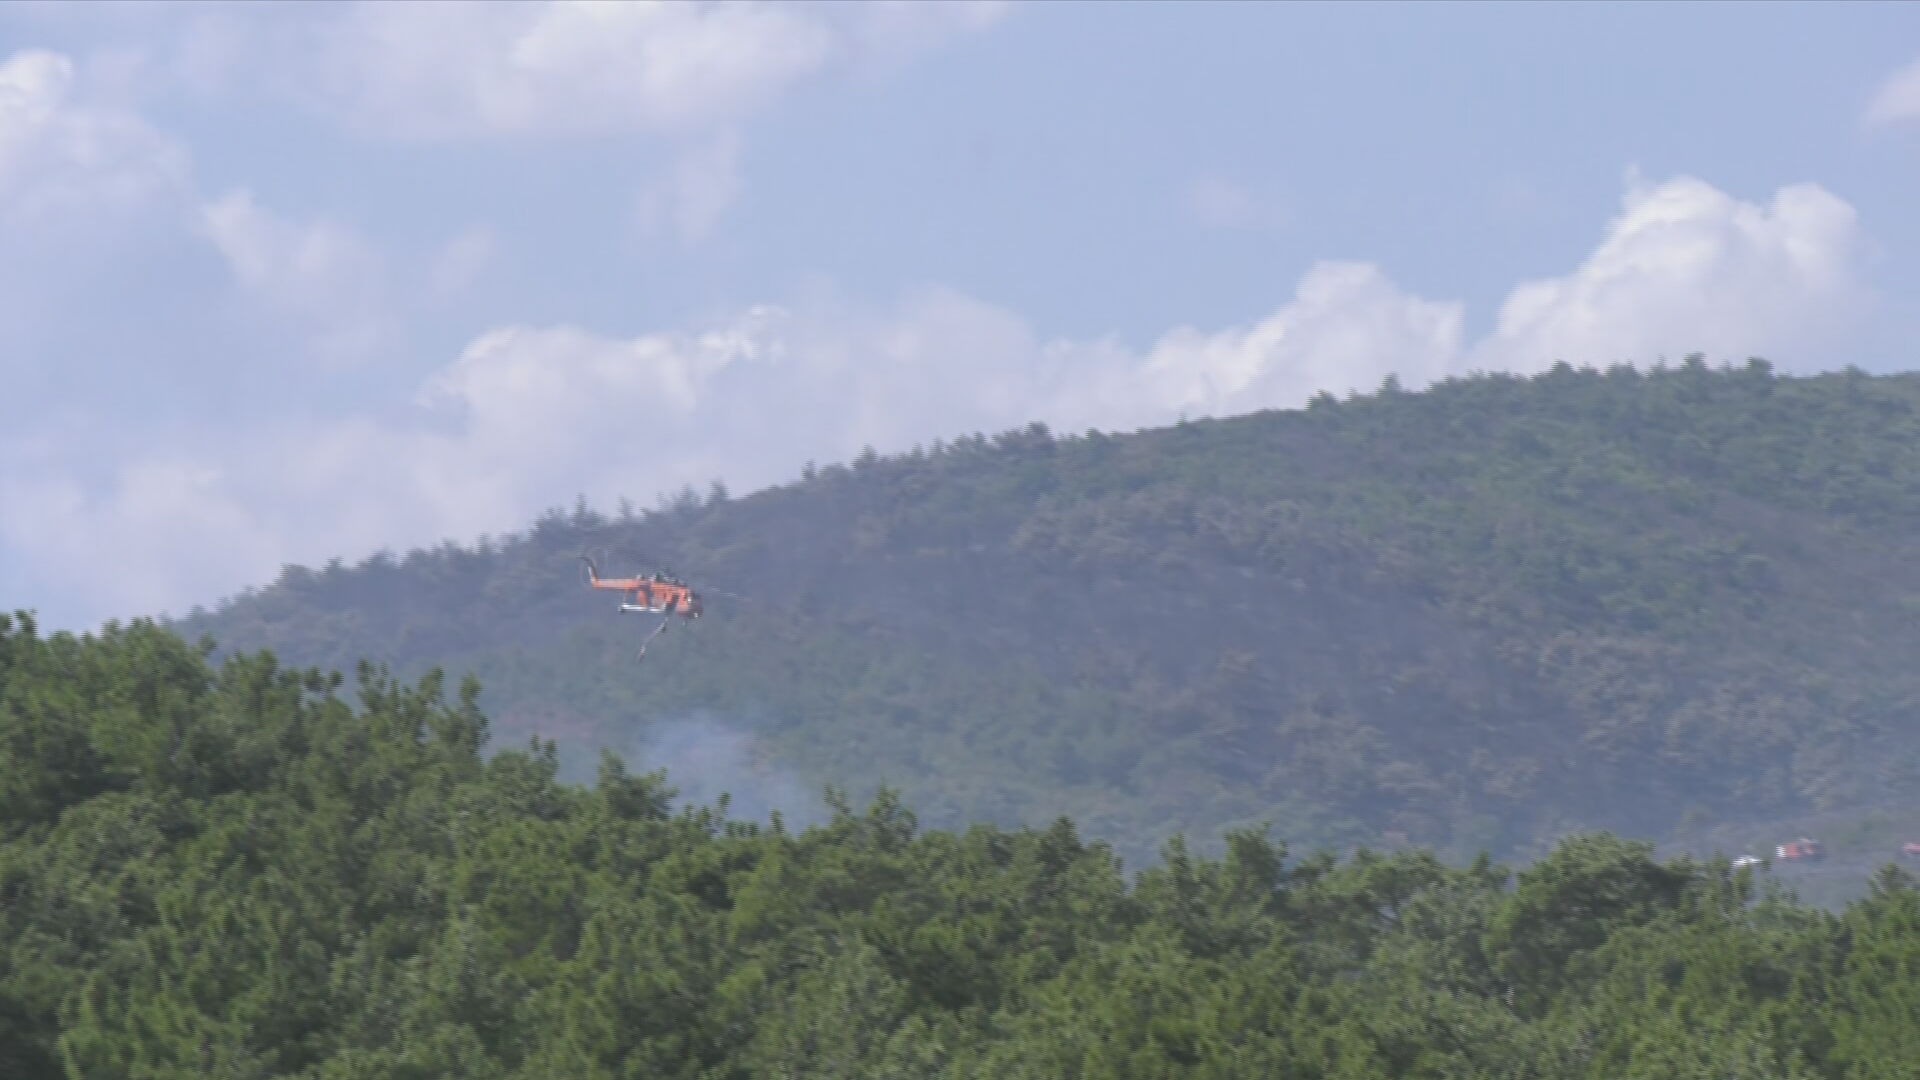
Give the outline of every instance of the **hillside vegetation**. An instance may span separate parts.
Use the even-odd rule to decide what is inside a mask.
[[[282,668],[264,653],[209,666],[199,651],[148,623],[77,639],[0,617],[0,1076],[30,1080],[517,1078],[1092,1080],[1163,1078],[1702,1080],[1897,1080],[1920,1058],[1920,888],[1896,869],[1878,875],[1872,896],[1837,915],[1794,905],[1719,862],[1653,861],[1645,847],[1597,835],[1567,840],[1517,878],[1483,861],[1455,870],[1419,852],[1296,859],[1257,831],[1231,834],[1218,861],[1170,845],[1161,864],[1128,881],[1109,852],[1062,819],[1043,829],[925,831],[891,792],[803,832],[728,819],[719,807],[672,811],[664,781],[605,758],[593,788],[560,784],[551,743],[483,756],[489,726],[470,684],[449,702],[435,673],[413,686],[364,669],[355,695],[341,695],[338,676]]]
[[[315,569],[289,567],[275,583],[180,624],[239,650],[267,647],[297,665],[348,666],[365,655],[412,677],[432,666],[480,674],[490,715],[515,741],[541,731],[589,760],[596,745],[639,749],[662,724],[699,718],[751,738],[752,779],[900,790],[931,824],[1044,822],[1066,813],[1134,859],[1177,830],[1203,837],[1264,820],[1296,845],[1433,844],[1445,851],[1537,854],[1570,830],[1597,827],[1651,837],[1701,825],[1916,801],[1920,754],[1920,377],[1845,374],[1783,379],[1762,362],[1716,370],[1696,359],[1674,369],[1553,370],[1534,378],[1487,376],[1261,414],[1129,434],[1055,435],[1041,426],[807,471],[802,481],[739,498],[688,493],[652,512],[552,511],[522,536]],[[582,587],[574,558],[598,550],[616,573],[661,564],[747,598],[712,597],[707,619],[632,659],[645,624]]]

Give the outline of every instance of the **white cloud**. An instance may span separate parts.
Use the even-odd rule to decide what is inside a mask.
[[[582,493],[604,505],[722,476],[739,491],[790,477],[801,461],[847,459],[868,443],[884,451],[973,430],[994,431],[1040,419],[1062,430],[1125,428],[1301,404],[1319,390],[1371,389],[1392,372],[1411,388],[1475,368],[1540,369],[1559,357],[1600,363],[1701,351],[1737,359],[1752,350],[1775,357],[1849,302],[1855,225],[1848,205],[1815,186],[1784,187],[1763,207],[1686,178],[1631,190],[1624,209],[1591,255],[1567,275],[1516,287],[1486,340],[1464,342],[1462,305],[1409,295],[1369,263],[1322,262],[1268,316],[1238,327],[1173,330],[1143,350],[1109,340],[1042,340],[1019,315],[947,289],[925,289],[877,311],[814,295],[792,305],[755,307],[700,330],[609,336],[570,326],[509,326],[483,333],[419,387],[410,416],[363,416],[235,432],[226,446],[127,467],[104,489],[50,479],[46,461],[10,475],[0,463],[0,502],[33,510],[6,518],[4,538],[93,612],[126,612],[135,604],[178,608],[268,577],[282,561],[308,562],[521,527],[539,510]],[[235,262],[264,282],[278,281],[301,233],[260,228],[279,239],[239,250]],[[109,553],[150,591],[136,596],[96,585],[95,561]],[[251,222],[245,202],[229,214]]]
[[[1766,206],[1740,201],[1699,180],[1685,176],[1651,187],[1632,180],[1624,206],[1597,249],[1572,274],[1518,285],[1502,306],[1495,332],[1475,350],[1476,367],[1532,372],[1563,358],[1571,363],[1603,365],[1620,361],[1647,362],[1697,351],[1725,357],[1793,353],[1849,320],[1864,300],[1850,270],[1858,243],[1856,216],[1850,205],[1815,184],[1782,187]]]
[[[742,189],[740,125],[800,84],[831,73],[893,66],[954,36],[979,30],[1000,18],[1009,6],[996,0],[800,4],[698,0],[543,0],[398,4],[358,2],[277,7],[212,6],[186,11],[136,6],[97,18],[87,9],[57,12],[57,22],[137,30],[137,45],[96,49],[88,65],[94,89],[136,99],[182,89],[202,97],[240,92],[290,98],[364,135],[420,140],[655,135],[679,147],[672,165],[636,194],[635,217],[645,232],[670,231],[690,243],[708,233]],[[23,52],[0,65],[0,221],[41,216],[63,204],[94,208],[110,195],[126,200],[172,185],[187,200],[186,154],[127,111],[72,106],[75,65],[66,55]],[[327,351],[353,351],[337,341]]]
[[[497,258],[499,243],[494,231],[484,226],[474,226],[463,230],[446,244],[434,258],[427,277],[429,291],[434,297],[444,299],[458,295],[474,284]]]
[[[704,237],[740,192],[740,125],[803,82],[835,72],[894,66],[946,39],[988,26],[1008,9],[998,0],[933,3],[882,2],[813,4],[679,0],[492,0],[427,4],[359,2],[272,9],[213,8],[176,19],[161,58],[140,63],[201,94],[240,87],[271,90],[362,134],[405,140],[591,137],[640,134],[664,137],[679,147],[673,163],[636,195],[635,219],[644,233],[674,232],[686,243]]]
[[[1198,222],[1210,228],[1231,229],[1273,229],[1284,225],[1285,217],[1272,202],[1257,195],[1243,184],[1217,175],[1209,174],[1196,179],[1188,189],[1187,198],[1189,210]]]
[[[183,89],[202,96],[271,88],[368,133],[404,138],[680,132],[726,127],[803,80],[837,69],[885,67],[998,21],[1012,6],[1004,0],[864,0],[860,3],[770,0],[454,0],[433,4],[397,4],[363,0],[294,5],[43,5],[17,0],[10,9],[55,32],[135,42],[120,59],[145,93]]]
[[[330,28],[321,45],[323,92],[352,119],[388,134],[426,137],[483,134],[574,134],[624,130],[674,130],[732,116],[827,62],[833,39],[817,22],[785,8],[720,5],[551,3],[535,5],[357,5]]]
[[[340,289],[372,259],[363,242],[335,223],[321,221],[299,226],[260,207],[249,191],[237,190],[204,207],[205,224],[212,239],[241,283],[295,306],[310,303]]]
[[[642,235],[651,236],[670,230],[684,243],[691,244],[704,238],[744,187],[739,171],[740,141],[735,132],[726,131],[683,152],[665,176],[642,188],[635,200],[634,218]]]
[[[1207,334],[1185,328],[1160,340],[1141,366],[1139,383],[1153,387],[1152,396],[1143,402],[1142,422],[1164,422],[1168,408],[1195,415],[1214,415],[1300,405],[1318,391],[1372,390],[1391,372],[1416,383],[1446,376],[1460,352],[1463,312],[1460,303],[1428,301],[1402,292],[1376,267],[1363,263],[1319,263],[1306,274],[1291,301],[1252,327]]]
[[[878,54],[899,55],[991,21],[1001,8],[990,4],[800,4],[560,0],[545,3],[409,4],[358,3],[327,15],[297,35],[288,32],[278,52],[307,74],[310,100],[360,128],[395,137],[432,138],[507,135],[575,135],[617,132],[689,132],[728,126],[806,77]]]
[[[554,485],[605,499],[703,477],[687,470],[711,467],[734,411],[766,404],[757,394],[730,409],[712,398],[717,378],[729,368],[767,362],[782,346],[775,329],[781,313],[769,309],[746,312],[732,323],[703,333],[659,334],[612,340],[568,327],[512,327],[485,333],[422,387],[419,403],[436,414],[435,423],[403,434],[408,450],[396,460],[414,471],[402,479],[417,486],[414,496],[460,533],[503,529],[529,505],[549,505]]]
[[[224,258],[241,286],[283,313],[301,320],[313,334],[314,355],[331,362],[344,363],[365,358],[381,340],[385,290],[384,262],[370,244],[339,223],[322,220],[297,224],[260,207],[248,190],[227,193],[201,210],[205,233]]]
[[[67,55],[42,49],[0,56],[0,418],[12,425],[22,416],[46,413],[35,392],[53,383],[49,352],[71,338],[85,340],[87,355],[56,360],[76,387],[92,389],[106,364],[99,356],[117,326],[136,323],[143,315],[143,298],[121,296],[119,290],[138,284],[140,264],[162,252],[178,252],[183,217],[191,205],[189,158],[184,149],[133,113],[100,100],[95,87]],[[117,320],[100,319],[103,295],[112,295]]]
[[[60,53],[34,50],[16,53],[0,62],[0,224],[15,229],[56,220],[65,224],[94,222],[103,214],[139,209],[155,199],[182,192],[188,173],[186,152],[131,113],[90,105],[78,99],[73,61]]]
[[[0,542],[46,577],[55,578],[97,616],[126,618],[169,610],[207,587],[226,590],[257,581],[276,567],[275,554],[288,548],[291,537],[275,531],[259,505],[243,505],[220,469],[191,459],[159,458],[132,462],[117,472],[103,490],[48,471],[0,470],[0,504],[8,508],[0,518]]]
[[[1870,126],[1920,119],[1920,58],[1890,76],[1878,90],[1866,109],[1864,120]]]

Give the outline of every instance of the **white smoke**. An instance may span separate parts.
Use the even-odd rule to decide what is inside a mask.
[[[796,829],[827,820],[827,810],[821,791],[810,788],[797,774],[779,764],[760,736],[705,712],[652,724],[622,756],[634,774],[665,768],[669,785],[678,791],[677,806],[714,806],[723,793],[729,797],[728,815],[731,819],[765,821],[777,810],[785,824]]]

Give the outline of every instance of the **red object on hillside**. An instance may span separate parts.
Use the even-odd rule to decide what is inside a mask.
[[[1802,837],[1801,839],[1779,845],[1776,849],[1776,858],[1783,860],[1811,860],[1821,858],[1825,852],[1819,842]]]
[[[1905,843],[1902,847],[1902,854],[1908,856],[1920,856],[1920,842],[1910,842]]]

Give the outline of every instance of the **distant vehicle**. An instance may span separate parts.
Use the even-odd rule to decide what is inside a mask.
[[[1911,841],[1903,844],[1901,851],[1902,855],[1910,857],[1920,857],[1920,841]]]
[[[1807,861],[1818,860],[1824,856],[1824,850],[1821,844],[1806,837],[1777,846],[1775,854],[1777,859],[1785,861]]]
[[[1752,867],[1761,867],[1768,864],[1768,860],[1760,857],[1748,855],[1739,857],[1733,860],[1732,868],[1736,870]]]

